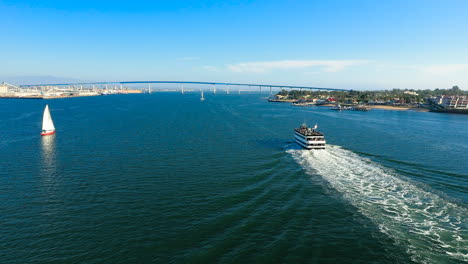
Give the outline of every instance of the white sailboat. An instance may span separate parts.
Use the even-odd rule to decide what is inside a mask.
[[[201,96],[200,100],[203,101],[205,100],[203,90],[201,90]]]
[[[44,108],[42,127],[41,136],[43,136],[55,134],[55,129],[50,113],[48,105],[46,105],[45,110]]]

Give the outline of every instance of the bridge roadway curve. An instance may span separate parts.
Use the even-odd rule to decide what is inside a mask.
[[[209,82],[182,81],[181,81],[124,81],[120,82],[93,82],[71,83],[67,83],[45,84],[36,84],[22,85],[19,87],[27,87],[50,86],[60,86],[83,85],[115,85],[119,84],[123,85],[128,84],[186,84],[209,85],[237,86],[263,87],[274,88],[297,89],[309,89],[318,90],[341,91],[352,91],[347,89],[329,88],[318,87],[302,86],[277,85],[263,84],[257,84],[235,83]]]

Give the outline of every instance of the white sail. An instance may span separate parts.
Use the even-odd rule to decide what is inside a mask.
[[[55,129],[50,113],[48,105],[46,105],[43,116],[42,129],[44,131],[55,131]]]

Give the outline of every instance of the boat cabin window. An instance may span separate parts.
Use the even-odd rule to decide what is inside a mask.
[[[322,137],[309,137],[308,136],[307,141],[322,141],[325,139]]]
[[[325,144],[323,143],[318,143],[320,144],[314,143],[309,143],[306,145],[311,146],[325,146]]]

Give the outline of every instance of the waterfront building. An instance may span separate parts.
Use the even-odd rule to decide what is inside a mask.
[[[420,95],[416,92],[412,91],[404,91],[404,94],[413,95],[418,96],[416,95]]]
[[[5,85],[0,85],[0,94],[4,93],[8,93],[8,91],[9,91],[7,86]]]
[[[467,96],[449,95],[442,95],[431,99],[434,103],[438,104],[444,107],[453,108],[468,108],[468,98]]]

